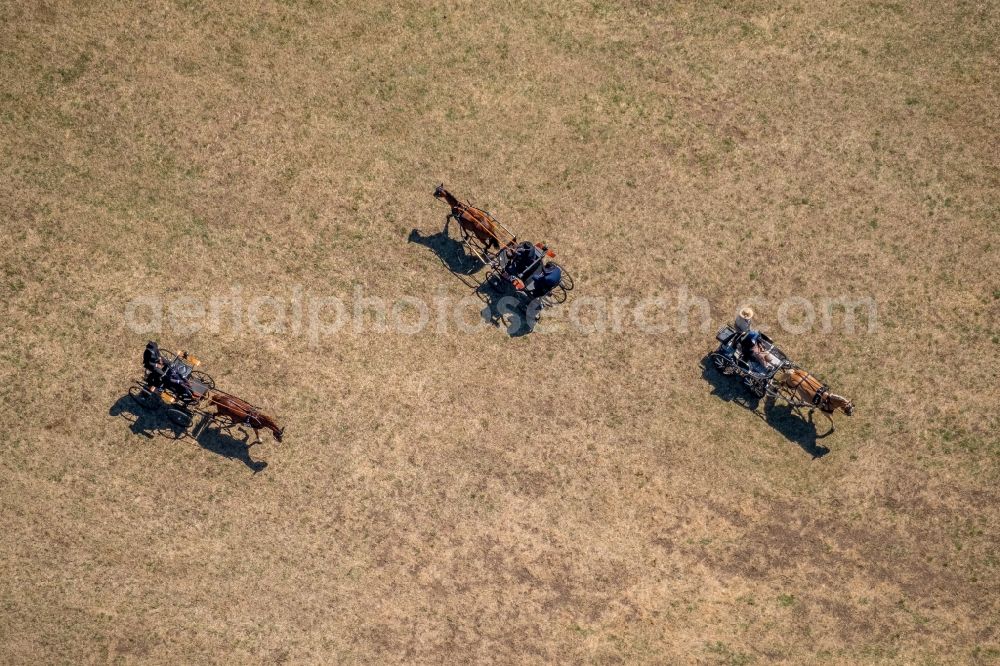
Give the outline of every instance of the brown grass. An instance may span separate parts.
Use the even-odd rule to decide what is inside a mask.
[[[997,7],[992,3],[532,2],[363,3],[287,1],[258,8],[185,0],[144,5],[44,2],[0,4],[0,204],[5,240],[0,255],[0,425],[5,435],[0,467],[0,651],[4,662],[261,662],[986,663],[999,658],[997,327],[1000,306]],[[324,294],[461,295],[464,289],[426,247],[406,242],[411,229],[436,232],[446,211],[429,193],[442,180],[535,239],[551,241],[577,276],[576,295],[672,294],[678,284],[709,299],[722,320],[742,297],[872,295],[881,307],[877,334],[785,336],[789,353],[856,400],[858,413],[822,442],[832,453],[815,461],[779,429],[715,394],[698,367],[712,333],[505,336],[503,331],[331,336],[313,347],[302,337],[163,333],[163,343],[194,349],[225,388],[269,406],[287,423],[286,444],[251,448],[136,436],[111,410],[134,376],[143,338],[125,328],[122,312],[133,295],[286,294],[296,284]]]

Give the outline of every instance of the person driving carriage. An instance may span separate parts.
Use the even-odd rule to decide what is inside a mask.
[[[143,366],[147,373],[146,379],[149,384],[155,387],[159,387],[162,383],[165,373],[165,367],[157,344],[153,341],[149,341],[144,351],[142,360]]]
[[[167,368],[163,384],[164,388],[167,388],[183,401],[188,402],[194,399],[193,393],[188,381],[174,364],[169,364]]]
[[[752,323],[754,312],[751,308],[747,307],[741,310],[735,324],[737,330],[746,331],[740,341],[742,357],[749,363],[756,360],[766,373],[781,365],[781,360],[765,348],[765,341],[760,332],[753,328]]]
[[[507,266],[506,271],[511,275],[515,277],[520,277],[537,259],[535,248],[529,241],[524,241],[512,250]]]
[[[544,249],[532,244],[528,241],[524,241],[512,250],[505,271],[512,279],[516,288],[524,291],[526,295],[533,299],[545,296],[561,283],[562,276],[561,267],[553,263],[539,264],[544,255]],[[535,266],[539,267],[537,271],[531,269]],[[531,284],[527,289],[524,284]]]
[[[155,393],[159,393],[165,388],[182,400],[187,401],[193,400],[193,394],[187,379],[173,363],[167,363],[163,359],[158,346],[155,342],[149,341],[143,353],[143,366],[147,373],[146,380]]]

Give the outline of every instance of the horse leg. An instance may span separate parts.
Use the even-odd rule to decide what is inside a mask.
[[[499,250],[500,246],[499,243],[492,233],[484,230],[479,238],[482,243],[487,250],[494,247]]]
[[[819,411],[826,417],[829,422],[829,428],[826,432],[821,435],[817,434],[817,438],[821,438],[825,437],[830,434],[835,430],[835,423],[832,417],[831,413],[827,412],[821,409]],[[817,410],[812,410],[810,413],[810,422],[816,427],[812,420],[812,415]]]

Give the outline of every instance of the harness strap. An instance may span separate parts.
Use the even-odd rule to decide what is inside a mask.
[[[218,393],[234,400],[241,402],[247,406],[247,410],[242,407],[232,406],[233,409],[237,409],[241,411],[245,414],[243,423],[248,423],[250,419],[258,417],[261,413],[260,408],[250,404],[234,395],[221,391],[215,391]]]
[[[829,393],[829,388],[825,385],[821,385],[814,393],[811,402],[811,406],[823,409],[820,404]],[[802,377],[792,390],[797,391],[804,382],[812,376],[805,371]],[[804,405],[809,403],[801,403]]]
[[[803,376],[802,377],[798,383],[793,387],[793,390],[798,390],[801,385],[810,377],[809,373],[804,372]]]

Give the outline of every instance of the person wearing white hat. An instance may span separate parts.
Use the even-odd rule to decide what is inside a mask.
[[[746,332],[751,330],[751,325],[754,314],[753,308],[748,307],[744,307],[740,311],[735,321],[735,326],[738,332]]]
[[[752,322],[755,313],[751,307],[744,307],[740,311],[735,321],[736,329],[744,333],[743,342],[743,358],[749,361],[753,359],[763,366],[764,370],[768,371],[780,365],[781,361],[776,356],[765,349],[763,340],[759,332],[753,329]]]

